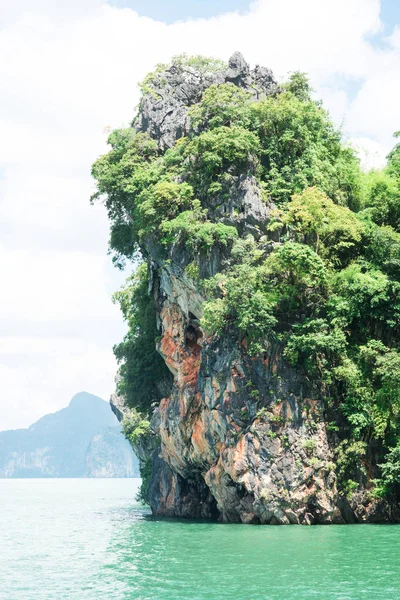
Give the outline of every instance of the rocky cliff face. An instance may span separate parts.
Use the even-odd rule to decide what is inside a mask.
[[[151,290],[155,297],[161,336],[158,349],[174,378],[172,393],[154,411],[152,422],[154,436],[142,455],[143,460],[155,446],[149,501],[154,515],[216,519],[230,522],[284,524],[341,523],[347,521],[380,520],[379,508],[364,496],[351,503],[339,495],[333,465],[332,441],[327,433],[321,389],[283,360],[280,345],[276,343],[261,357],[252,358],[233,335],[206,337],[200,326],[203,302],[201,291],[186,275],[184,269],[188,262],[184,247],[174,246],[167,261],[160,257],[156,243],[147,245],[147,258],[151,266]],[[258,98],[279,91],[271,71],[258,67],[252,71],[238,53],[230,59],[228,70],[201,79],[173,68],[163,74],[163,85],[143,99],[139,116],[133,125],[138,131],[147,132],[157,141],[161,149],[170,147],[189,130],[188,108],[199,100],[204,89],[214,83],[233,82]],[[234,179],[229,199],[210,202],[208,209],[211,219],[235,226],[241,236],[250,232],[258,241],[264,236],[273,206],[261,199],[261,192],[250,172]],[[201,276],[215,275],[225,258],[221,249],[216,248],[200,262]],[[121,399],[115,397],[113,401],[115,413],[122,415]],[[270,235],[265,244],[274,244]],[[135,448],[140,458],[142,449]]]
[[[261,360],[249,359],[244,349],[233,339],[206,340],[195,322],[202,314],[186,310],[181,306],[186,287],[182,279],[180,287],[175,280],[175,293],[160,297],[163,338],[159,348],[176,380],[171,397],[163,400],[153,419],[154,427],[161,440],[161,459],[156,457],[150,500],[154,513],[212,518],[219,514],[226,521],[258,522],[265,523],[340,522],[342,518],[337,506],[335,478],[329,467],[331,455],[317,393],[282,361],[278,346]],[[268,408],[258,414],[258,397],[268,398]]]

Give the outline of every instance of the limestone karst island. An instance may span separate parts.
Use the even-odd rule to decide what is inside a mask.
[[[0,388],[0,600],[399,600],[400,589],[400,0],[0,0]]]
[[[399,347],[400,281],[400,144],[394,147],[383,170],[361,171],[359,158],[312,93],[305,73],[293,72],[283,83],[265,66],[250,67],[237,51],[226,65],[218,60],[182,55],[158,67],[142,81],[139,109],[130,127],[113,131],[109,138],[110,151],[95,162],[91,171],[98,185],[91,202],[104,202],[110,222],[110,247],[116,267],[128,266],[133,273],[115,297],[129,330],[115,350],[119,368],[112,406],[140,461],[142,481],[140,495],[154,515],[253,524],[298,524],[387,523],[400,521],[400,352]]]

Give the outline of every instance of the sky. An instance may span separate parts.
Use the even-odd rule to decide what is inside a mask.
[[[122,8],[126,7],[135,10],[141,15],[170,24],[182,19],[208,18],[229,12],[238,11],[245,13],[249,11],[250,4],[249,0],[178,0],[174,2],[170,2],[163,0],[124,0],[109,0],[109,5]]]
[[[118,309],[110,300],[127,275],[114,269],[107,254],[108,224],[103,206],[90,206],[89,197],[95,189],[89,173],[92,162],[106,150],[107,130],[129,124],[139,100],[137,84],[154,65],[182,52],[209,55],[226,60],[238,49],[252,65],[259,64],[272,68],[279,80],[295,69],[308,72],[317,97],[321,97],[336,123],[342,125],[345,139],[360,149],[365,167],[382,165],[393,143],[392,133],[399,129],[400,65],[400,3],[396,0],[263,0],[254,2],[197,0],[109,0],[0,0],[0,241],[0,387],[1,393],[0,430],[28,426],[42,415],[65,406],[75,393],[84,390],[107,399],[113,390],[116,366],[111,347],[122,339],[125,329]]]

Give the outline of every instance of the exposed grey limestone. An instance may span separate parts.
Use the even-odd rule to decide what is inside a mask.
[[[152,84],[152,92],[144,95],[141,101],[139,114],[133,124],[138,131],[148,132],[150,136],[158,141],[160,148],[164,150],[173,146],[177,140],[188,133],[190,129],[190,121],[188,117],[188,109],[194,104],[200,101],[203,91],[211,85],[231,82],[247,89],[253,94],[256,99],[278,91],[278,87],[271,71],[258,66],[252,70],[238,51],[229,60],[228,69],[219,72],[200,76],[192,69],[185,68],[178,64],[174,65],[162,72],[155,75]]]

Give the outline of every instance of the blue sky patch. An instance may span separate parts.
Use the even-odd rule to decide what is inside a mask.
[[[179,20],[184,20],[192,18],[207,18],[228,12],[233,11],[247,12],[252,0],[175,0],[170,2],[165,0],[108,0],[108,4],[122,8],[130,8],[138,12],[140,15],[149,17],[167,23],[173,23]],[[385,26],[384,35],[389,35],[393,30],[396,25],[400,25],[400,0],[381,0],[381,19]]]
[[[388,37],[392,34],[395,27],[400,25],[400,0],[381,0],[381,5],[380,18],[384,26],[382,31],[376,34],[369,36],[368,41],[375,47],[384,50],[388,50],[389,46]]]
[[[250,0],[174,0],[172,3],[165,0],[107,0],[110,5],[122,8],[130,8],[142,15],[167,23],[173,23],[179,20],[186,20],[192,18],[206,18],[234,11],[247,12],[251,2]]]
[[[381,10],[380,17],[385,26],[384,34],[387,35],[391,34],[393,30],[396,25],[400,25],[400,0],[381,0]]]

